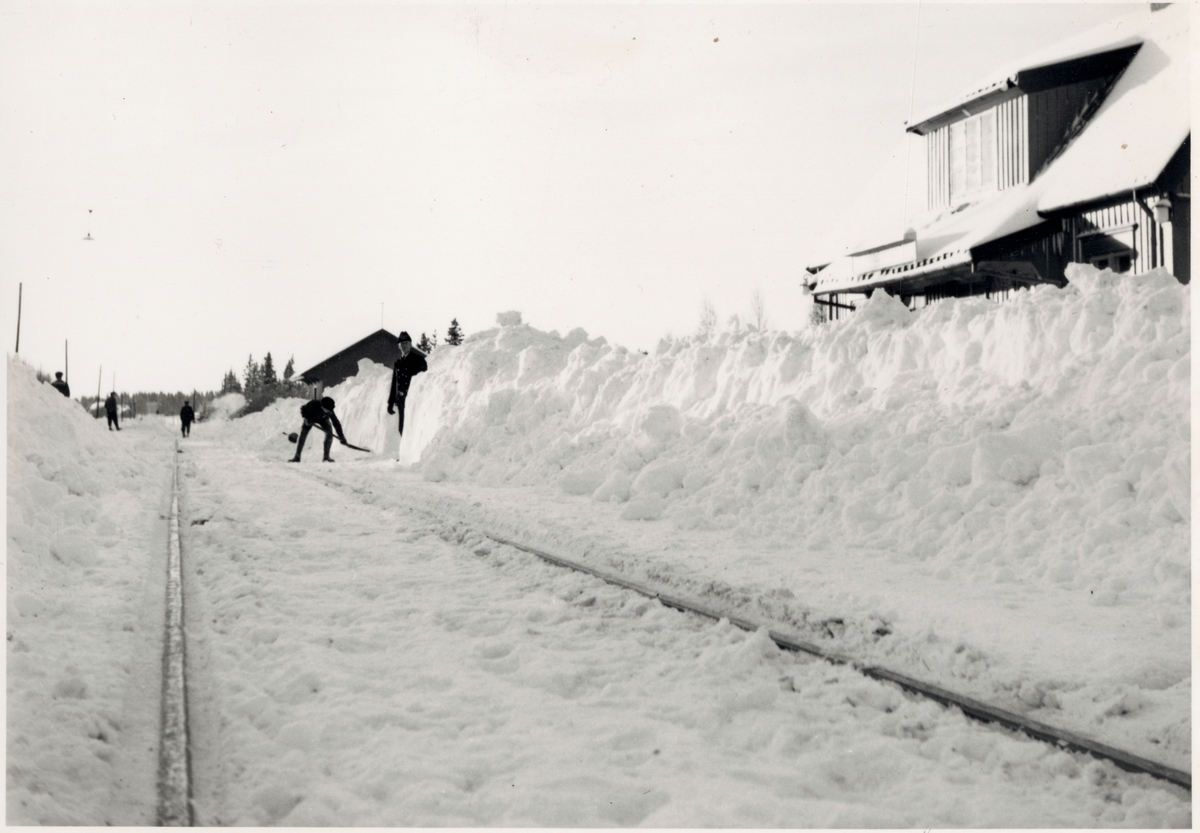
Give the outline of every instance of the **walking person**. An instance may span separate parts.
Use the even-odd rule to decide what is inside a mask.
[[[105,401],[105,408],[107,417],[108,429],[113,431],[114,425],[119,432],[120,430],[118,415],[118,407],[116,395],[114,390]]]
[[[190,405],[186,400],[180,412],[182,437],[190,437],[190,427],[195,418],[194,410]]]
[[[403,330],[398,336],[398,344],[401,354],[394,364],[392,381],[387,408],[388,415],[398,412],[398,425],[401,436],[403,435],[406,398],[412,377],[428,369],[425,354],[413,348],[410,336]]]
[[[50,384],[54,387],[65,397],[70,398],[70,391],[68,383],[63,380],[63,372],[55,372],[55,380]]]
[[[323,462],[335,462],[329,455],[335,433],[340,442],[347,443],[339,420],[334,412],[335,402],[330,396],[319,399],[313,399],[301,407],[301,412],[304,422],[298,437],[295,455],[288,462],[300,462],[302,452],[308,433],[314,425],[319,426],[325,433]]]

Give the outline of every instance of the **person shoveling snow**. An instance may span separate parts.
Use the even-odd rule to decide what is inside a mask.
[[[300,462],[302,452],[308,433],[314,425],[320,427],[325,433],[323,462],[335,462],[330,456],[330,451],[335,434],[342,444],[358,450],[367,450],[352,445],[346,440],[339,420],[334,412],[335,402],[330,396],[319,399],[314,399],[306,403],[300,409],[304,422],[299,435],[295,440],[297,444],[296,452],[289,462]],[[295,435],[289,435],[290,441]]]

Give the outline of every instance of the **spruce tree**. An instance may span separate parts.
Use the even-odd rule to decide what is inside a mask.
[[[249,357],[243,376],[244,382],[244,392],[248,399],[254,397],[258,392],[261,385],[261,371],[259,365],[253,360],[252,353]]]
[[[417,346],[418,350],[419,350],[427,355],[432,351],[433,347],[426,333],[422,332],[420,340]]]
[[[294,357],[289,357],[283,372],[283,379],[289,383],[294,373]]]
[[[461,344],[463,340],[463,335],[456,318],[452,321],[447,333],[446,342],[448,344],[457,346]]]
[[[278,381],[270,352],[267,352],[260,370],[260,375],[261,383],[264,388],[272,388],[276,387]]]
[[[229,393],[242,393],[242,387],[234,371],[231,368],[224,377],[220,391],[220,396]]]

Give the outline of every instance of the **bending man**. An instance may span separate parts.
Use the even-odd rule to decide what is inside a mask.
[[[329,397],[311,400],[301,407],[301,412],[304,422],[298,438],[296,452],[289,462],[300,462],[302,450],[309,432],[315,424],[325,432],[323,462],[334,462],[329,453],[332,445],[335,430],[339,441],[346,443],[341,424],[334,412],[335,401]]]

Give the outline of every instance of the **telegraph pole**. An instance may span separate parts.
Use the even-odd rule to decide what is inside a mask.
[[[23,289],[23,284],[19,282],[18,313],[16,335],[16,345],[15,352],[19,354],[19,341],[21,317],[21,309]]]

